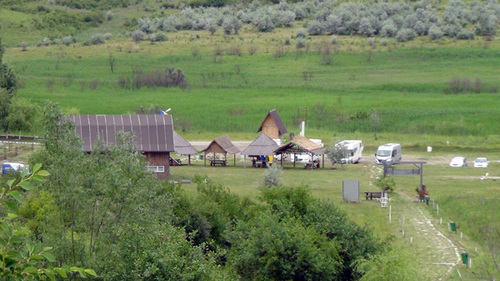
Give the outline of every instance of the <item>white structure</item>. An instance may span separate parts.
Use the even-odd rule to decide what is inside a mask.
[[[400,162],[402,158],[401,145],[398,143],[389,143],[379,146],[375,155],[375,163],[378,164],[382,164],[386,162],[390,162],[394,164],[396,164]]]
[[[348,156],[345,158],[341,159],[341,162],[346,164],[359,163],[359,161],[362,157],[362,153],[364,148],[363,144],[361,140],[344,140],[340,142],[336,145],[340,145],[345,146],[346,150],[347,148]]]
[[[390,201],[390,197],[389,199],[387,192],[383,192],[380,199],[381,205],[382,208],[388,207],[387,206],[388,201]]]

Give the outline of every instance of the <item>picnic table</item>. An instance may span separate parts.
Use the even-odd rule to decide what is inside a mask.
[[[221,160],[215,159],[210,161],[210,166],[215,166],[217,165],[226,166],[226,160]]]
[[[267,168],[267,167],[272,165],[272,163],[267,162],[264,160],[253,160],[252,163],[252,167],[259,168]]]

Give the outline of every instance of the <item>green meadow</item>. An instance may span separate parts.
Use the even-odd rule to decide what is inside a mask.
[[[307,107],[307,127],[309,132],[320,137],[344,136],[357,133],[371,135],[390,133],[402,136],[428,134],[440,136],[472,136],[484,138],[488,144],[488,136],[497,134],[500,124],[496,120],[500,109],[497,105],[498,93],[489,91],[498,84],[498,68],[499,60],[497,42],[483,42],[476,40],[455,45],[431,42],[422,37],[418,42],[403,43],[391,42],[386,46],[377,45],[370,47],[363,38],[341,38],[335,45],[328,42],[328,36],[311,37],[307,49],[299,49],[282,43],[282,39],[289,30],[283,30],[274,34],[211,35],[207,32],[180,32],[169,35],[169,41],[154,44],[120,41],[94,46],[75,44],[68,46],[30,47],[25,51],[12,47],[6,52],[5,60],[19,76],[23,84],[17,94],[42,105],[45,100],[54,100],[69,111],[84,114],[117,114],[130,113],[142,106],[147,108],[154,105],[164,108],[172,108],[176,129],[195,139],[206,139],[206,135],[232,134],[237,138],[252,136],[268,110],[276,108],[290,131],[297,131],[297,112],[299,107],[302,120]],[[187,84],[186,88],[142,87],[121,87],[119,81],[131,81],[135,72],[153,73],[173,66],[183,71]],[[480,90],[457,94],[450,89],[450,81],[457,78],[481,85]],[[325,64],[321,48],[328,48],[329,63]],[[249,54],[250,47],[256,49],[255,53]]]
[[[335,45],[330,36],[307,36],[305,48],[296,49],[296,31],[306,23],[297,21],[293,28],[278,28],[271,32],[262,33],[246,25],[236,34],[226,35],[219,29],[213,36],[207,31],[182,31],[166,34],[168,41],[152,43],[145,41],[134,43],[122,25],[131,19],[147,15],[146,9],[136,6],[114,10],[115,20],[73,33],[78,42],[68,45],[36,46],[35,42],[42,40],[25,13],[0,9],[0,37],[6,48],[3,60],[19,77],[20,85],[16,95],[43,106],[46,100],[56,102],[69,114],[133,114],[141,107],[171,108],[175,129],[188,140],[210,140],[224,134],[235,140],[253,140],[257,135],[256,131],[270,109],[277,109],[289,132],[299,133],[298,119],[304,119],[307,107],[306,137],[321,138],[327,146],[343,139],[362,139],[365,145],[364,155],[373,155],[377,146],[385,142],[398,142],[402,144],[404,158],[430,162],[424,166],[424,182],[429,188],[432,204],[414,203],[419,176],[395,176],[396,192],[392,195],[393,221],[388,223],[388,210],[380,207],[380,202],[366,201],[362,194],[360,205],[342,202],[342,179],[360,179],[361,191],[375,191],[374,179],[380,172],[378,167],[370,163],[309,171],[289,164],[283,171],[282,184],[286,186],[308,186],[314,196],[335,202],[357,223],[368,225],[378,237],[394,241],[419,262],[420,280],[435,280],[444,276],[448,280],[469,280],[486,276],[499,278],[493,262],[500,260],[500,251],[497,247],[500,227],[499,192],[498,180],[481,179],[487,172],[491,177],[500,176],[500,78],[500,41],[497,35],[490,41],[478,36],[473,40],[460,40],[445,38],[435,41],[423,36],[407,42],[375,37],[375,44],[362,36],[338,36]],[[252,199],[257,196],[266,170],[247,168],[237,158],[237,167],[204,167],[202,161],[194,161],[192,166],[171,167],[172,180],[192,179],[196,175],[205,175],[238,195]],[[419,238],[419,229],[408,226],[406,236],[402,235],[403,221],[417,216],[418,209],[422,211],[440,231],[474,259],[473,268],[459,267],[461,277],[455,270],[447,273],[431,265],[434,257],[428,255],[429,240]],[[186,87],[134,87],[134,74],[162,71],[169,67],[180,69],[185,74]],[[114,36],[104,44],[87,46],[81,43],[96,33],[112,32]],[[448,161],[458,155],[467,156],[468,168],[449,168]],[[472,160],[480,156],[486,156],[491,162],[488,169],[472,169]],[[457,223],[457,234],[449,231],[447,226],[451,220]],[[40,123],[27,134],[43,135]],[[25,148],[26,153],[11,159],[25,161],[30,150]],[[195,191],[195,185],[183,184],[181,188]],[[159,4],[146,0],[143,6]],[[425,152],[428,145],[433,147],[433,153]],[[409,242],[409,237],[415,237],[414,245]],[[459,92],[454,87],[469,89]],[[18,46],[26,41],[25,49]]]

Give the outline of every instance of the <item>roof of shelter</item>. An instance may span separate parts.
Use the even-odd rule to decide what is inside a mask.
[[[275,150],[275,153],[284,153],[290,151],[297,151],[301,150],[309,152],[317,155],[321,155],[324,154],[324,150],[322,146],[315,143],[309,139],[305,137],[301,136],[295,136],[292,140]]]
[[[242,155],[272,155],[277,148],[279,148],[278,144],[268,136],[265,134],[261,134],[260,136],[256,138],[253,142],[250,143],[248,147],[241,152]]]
[[[98,141],[102,141],[107,145],[116,141],[115,136],[115,132],[120,131],[129,132],[133,132],[135,136],[134,148],[138,151],[145,152],[174,152],[173,122],[171,115],[73,115],[69,117],[75,124],[75,129],[82,141],[82,151],[90,152]]]
[[[268,114],[264,120],[261,124],[257,132],[261,132],[264,122],[267,118],[269,115],[273,119],[275,123],[278,128],[280,136],[281,135],[288,133],[276,109],[273,109],[269,111]]]
[[[191,144],[175,131],[174,132],[174,145],[175,151],[177,154],[186,155],[196,154],[198,152],[197,151]]]
[[[208,149],[215,143],[216,144],[226,152],[230,154],[235,154],[240,152],[240,150],[232,143],[227,135],[224,135],[214,140],[203,150],[201,151],[206,152],[212,152]]]

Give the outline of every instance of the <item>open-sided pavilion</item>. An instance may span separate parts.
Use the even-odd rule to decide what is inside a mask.
[[[320,145],[319,145],[307,138],[302,136],[295,136],[294,138],[274,151],[275,154],[281,154],[281,166],[283,166],[283,158],[284,160],[283,154],[292,154],[290,153],[296,154],[305,152],[310,154],[312,160],[316,154],[316,156],[322,156],[322,166],[324,169],[324,148]],[[294,157],[293,165],[296,166],[296,161]],[[311,163],[310,167],[313,168],[313,163]]]
[[[224,135],[212,141],[202,152],[204,152],[204,166],[206,166],[207,154],[213,153],[213,158],[210,163],[211,167],[219,164],[222,166],[226,166],[227,162],[227,154],[234,154],[234,166],[236,166],[236,154],[240,152],[240,151],[231,141],[227,135]],[[224,160],[217,160],[217,154],[224,154]]]

